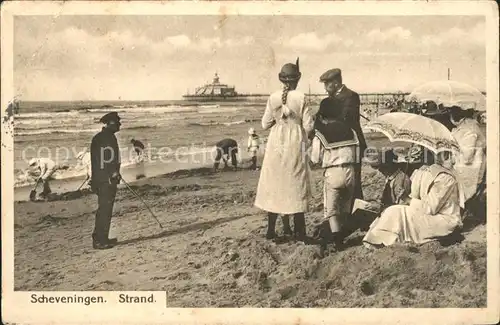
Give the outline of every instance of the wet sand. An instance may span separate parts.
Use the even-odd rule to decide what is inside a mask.
[[[483,224],[468,231],[461,243],[445,246],[436,242],[418,247],[395,246],[371,252],[359,244],[364,233],[358,231],[350,236],[345,250],[321,259],[317,258],[317,246],[293,242],[275,243],[265,240],[266,214],[252,206],[260,172],[248,170],[213,172],[210,168],[184,170],[137,181],[132,185],[149,205],[163,225],[162,230],[139,200],[123,187],[118,191],[111,228],[111,237],[118,237],[119,244],[111,250],[92,250],[91,241],[97,197],[89,192],[75,199],[47,202],[15,202],[15,290],[166,290],[170,307],[482,307],[486,306],[486,232]],[[322,218],[322,187],[321,170],[313,170],[315,185],[311,210],[306,216],[308,235],[312,235],[313,227]],[[368,166],[363,168],[363,184],[365,197],[376,199],[382,191],[383,178]],[[281,222],[276,227],[281,232]]]

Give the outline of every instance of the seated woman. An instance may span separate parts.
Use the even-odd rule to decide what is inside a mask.
[[[481,129],[479,124],[473,117],[473,111],[469,110],[464,110],[456,106],[454,106],[449,109],[450,114],[449,118],[454,127],[451,133],[460,146],[460,152],[454,167],[459,181],[463,187],[466,203],[466,207],[470,200],[482,191],[486,185],[486,139]]]
[[[450,234],[462,225],[460,209],[463,204],[463,196],[452,170],[451,154],[447,152],[440,152],[436,157],[436,162],[430,166],[424,166],[413,172],[411,180],[411,200],[409,205],[394,205],[387,208],[372,224],[363,240],[366,247],[373,248],[392,245],[397,242],[402,243],[410,242],[418,244],[426,243],[441,238]]]

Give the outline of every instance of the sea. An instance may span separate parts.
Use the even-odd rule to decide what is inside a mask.
[[[239,159],[243,161],[249,158],[246,149],[249,128],[255,128],[264,144],[269,131],[261,131],[261,118],[265,108],[265,102],[244,102],[215,104],[182,102],[149,105],[145,104],[137,105],[124,103],[118,104],[95,106],[72,103],[62,104],[40,103],[25,110],[22,106],[14,117],[14,160],[15,188],[28,187],[33,185],[38,175],[27,168],[29,159],[36,157],[47,157],[59,164],[70,166],[65,170],[57,171],[52,177],[57,180],[84,179],[85,167],[80,164],[76,156],[82,150],[90,151],[90,144],[93,136],[102,129],[99,119],[108,112],[117,111],[121,119],[121,130],[116,134],[121,151],[122,173],[124,179],[134,180],[138,172],[137,158],[130,143],[131,139],[139,140],[146,145],[146,157],[141,168],[147,178],[177,170],[213,165],[215,143],[224,138],[233,138],[240,144]]]

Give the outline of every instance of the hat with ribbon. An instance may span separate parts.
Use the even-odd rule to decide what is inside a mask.
[[[281,70],[279,74],[279,80],[283,82],[298,81],[301,77],[301,73],[299,67],[299,58],[297,58],[296,63],[297,64],[287,63],[282,66]]]

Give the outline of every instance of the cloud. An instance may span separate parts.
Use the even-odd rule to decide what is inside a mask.
[[[191,41],[189,37],[185,35],[177,35],[175,36],[169,37],[167,38],[167,42],[176,47],[186,47],[190,45],[191,45]]]
[[[464,45],[481,46],[485,46],[485,24],[481,22],[477,24],[472,28],[468,29],[464,29],[456,27],[451,28],[434,35],[426,35],[422,37],[422,43],[427,46],[451,46],[459,44],[463,46]]]
[[[398,26],[394,27],[384,30],[374,29],[368,32],[365,37],[368,41],[375,42],[384,42],[391,41],[408,40],[412,35],[411,31]]]
[[[282,43],[284,47],[288,48],[292,48],[297,50],[316,51],[323,51],[329,47],[330,45],[342,42],[342,38],[335,34],[331,33],[320,37],[314,32],[307,33],[301,33],[297,35],[292,37],[287,41]]]
[[[137,35],[129,30],[117,31],[112,31],[103,35],[92,35],[82,29],[71,27],[40,37],[33,36],[26,32],[20,33],[16,43],[16,63],[18,68],[28,67],[38,69],[75,69],[79,67],[92,67],[97,68],[102,65],[107,66],[118,61],[127,64],[134,61],[146,61],[157,58],[163,59],[169,55],[176,54],[180,51],[201,52],[208,52],[219,49],[246,46],[251,45],[255,38],[249,36],[237,39],[216,37],[212,38],[207,37],[195,39],[184,34],[172,35],[156,41],[142,35]]]

